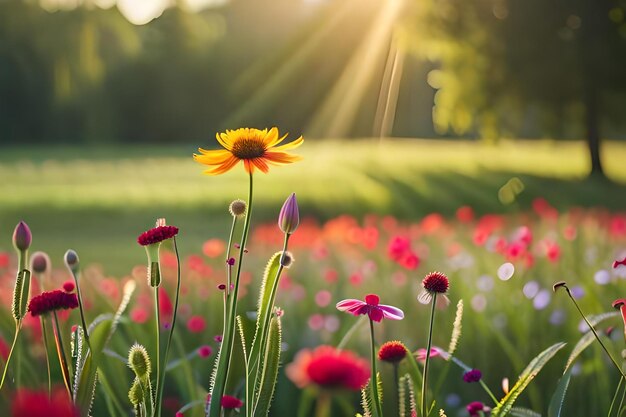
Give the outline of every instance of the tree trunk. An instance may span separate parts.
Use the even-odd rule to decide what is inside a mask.
[[[605,175],[600,156],[600,139],[598,111],[598,103],[597,92],[594,87],[592,81],[586,80],[584,89],[585,89],[584,97],[585,115],[586,139],[590,157],[591,167],[590,176],[605,177]]]

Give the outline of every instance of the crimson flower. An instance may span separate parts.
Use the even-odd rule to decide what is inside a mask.
[[[365,295],[365,301],[353,299],[347,299],[339,302],[336,306],[337,310],[347,312],[356,316],[367,314],[372,321],[379,322],[384,318],[395,320],[400,320],[404,318],[404,314],[403,311],[396,307],[379,304],[379,296],[373,294]]]
[[[227,395],[223,395],[221,399],[221,406],[225,409],[237,409],[242,407],[243,406],[243,402],[239,399],[235,397]]]
[[[479,417],[481,412],[487,414],[490,410],[490,408],[485,406],[482,402],[475,401],[470,403],[466,406],[466,408],[470,416],[471,417]]]
[[[47,391],[33,391],[28,389],[20,388],[15,395],[11,410],[11,417],[79,417],[78,409],[73,405],[66,392],[62,390],[54,391],[50,397]]]
[[[367,362],[349,350],[339,350],[332,346],[322,345],[313,350],[303,349],[295,356],[294,361],[286,367],[286,373],[289,379],[301,389],[311,385],[316,385],[323,388],[332,389],[345,389],[353,391],[357,391],[365,386],[370,376],[370,372]]]
[[[28,309],[33,317],[42,315],[46,313],[63,309],[74,309],[78,307],[78,301],[76,293],[68,293],[62,290],[54,290],[52,291],[48,291],[32,298],[29,302]]]
[[[161,225],[163,226],[158,226],[143,233],[137,238],[137,242],[142,246],[145,246],[161,242],[165,240],[169,239],[177,235],[179,230],[177,227],[173,226]]]
[[[475,382],[479,382],[482,377],[482,374],[480,370],[476,369],[472,369],[464,373],[463,378],[464,382],[469,383]]]

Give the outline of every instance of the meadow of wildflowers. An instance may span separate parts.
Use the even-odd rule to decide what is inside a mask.
[[[302,137],[290,142],[276,130],[237,129],[216,135],[221,150],[201,150],[193,159],[208,166],[206,174],[217,175],[244,165],[248,198],[223,207],[223,229],[208,238],[194,253],[179,253],[177,241],[184,239],[185,231],[158,218],[137,226],[137,241],[147,252],[125,276],[108,276],[101,267],[80,263],[80,248],[68,249],[63,260],[49,258],[44,252],[30,253],[38,234],[20,221],[12,238],[15,251],[0,252],[0,283],[3,308],[0,312],[0,352],[3,373],[0,391],[0,408],[7,416],[297,416],[605,416],[621,416],[626,388],[623,366],[625,303],[622,289],[626,271],[626,214],[604,210],[575,208],[560,213],[547,198],[535,198],[531,210],[514,214],[476,214],[471,206],[459,206],[453,219],[434,213],[408,221],[376,214],[356,218],[347,214],[322,222],[300,211],[296,196],[307,191],[294,189],[275,210],[275,222],[255,223],[254,215],[255,175],[271,175],[274,165],[297,163],[298,157],[287,152],[303,143]]]

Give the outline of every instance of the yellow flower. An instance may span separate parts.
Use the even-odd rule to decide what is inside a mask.
[[[278,129],[274,127],[269,130],[260,130],[252,128],[240,128],[236,130],[228,130],[224,133],[216,133],[216,140],[226,149],[222,150],[206,150],[199,147],[200,154],[193,154],[194,161],[213,167],[203,172],[210,175],[217,175],[227,172],[236,165],[239,161],[243,161],[246,172],[253,173],[256,168],[265,173],[269,170],[268,164],[281,165],[298,161],[302,158],[283,151],[295,148],[303,143],[302,137],[284,145],[278,146],[288,135],[279,137]]]

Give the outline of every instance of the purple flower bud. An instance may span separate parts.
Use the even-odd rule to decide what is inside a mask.
[[[16,227],[13,234],[13,244],[17,251],[24,251],[28,250],[31,244],[32,240],[32,235],[30,230],[28,226],[24,221],[20,221]]]
[[[286,234],[292,234],[297,228],[299,224],[299,209],[297,204],[296,197],[295,193],[292,193],[287,199],[283,205],[280,212],[278,220],[278,225],[282,232]]]

